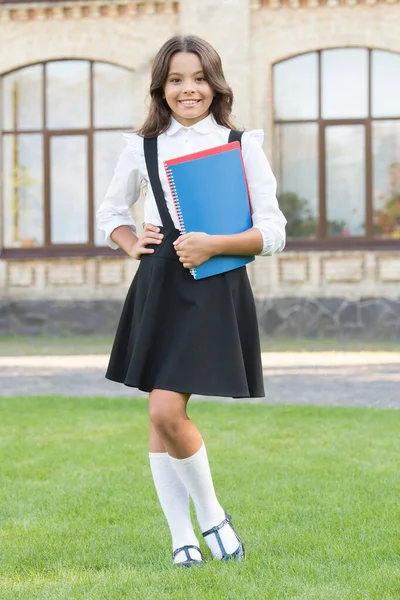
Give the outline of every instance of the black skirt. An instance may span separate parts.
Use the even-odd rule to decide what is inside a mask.
[[[259,335],[254,299],[245,267],[215,276],[196,281],[179,261],[172,243],[179,235],[179,230],[164,230],[164,240],[160,246],[148,246],[155,249],[154,254],[144,255],[127,295],[118,327],[106,375],[108,379],[149,392],[156,388],[184,393],[211,396],[240,397],[264,397],[264,392]]]

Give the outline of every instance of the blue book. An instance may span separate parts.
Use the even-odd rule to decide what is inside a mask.
[[[200,232],[211,234],[236,234],[247,230],[252,227],[250,204],[247,184],[239,141],[224,145],[174,159],[164,161],[170,188],[178,215],[181,233]],[[211,258],[199,266],[190,270],[196,280],[233,270],[243,266],[254,260],[254,256],[242,256],[220,255]]]

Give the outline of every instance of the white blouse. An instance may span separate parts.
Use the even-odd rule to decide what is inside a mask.
[[[259,229],[263,237],[262,255],[270,255],[283,249],[285,245],[285,230],[286,220],[279,208],[276,196],[276,182],[268,161],[262,149],[264,135],[262,129],[243,133],[242,144],[243,159],[248,182],[252,212],[253,227]],[[110,238],[112,231],[122,225],[128,225],[136,234],[136,226],[129,208],[139,199],[141,182],[149,179],[145,162],[143,146],[143,138],[134,133],[124,134],[127,144],[120,156],[111,182],[105,197],[97,212],[97,226],[104,232],[106,243],[113,249],[118,247]],[[163,164],[165,160],[196,152],[227,143],[230,130],[217,124],[213,116],[209,115],[191,127],[185,127],[172,117],[170,126],[167,131],[158,137],[159,173],[168,209],[176,228],[179,229],[179,223]],[[144,217],[146,223],[162,226],[161,220],[151,186],[148,184],[144,208]]]

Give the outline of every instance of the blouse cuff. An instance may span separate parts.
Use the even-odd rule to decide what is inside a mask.
[[[263,240],[263,247],[261,252],[260,255],[265,256],[265,255],[269,255],[274,253],[275,245],[275,239],[273,235],[272,235],[270,231],[266,231],[256,225],[252,227],[257,229],[261,232]]]
[[[105,241],[108,246],[114,250],[120,247],[111,239],[111,235],[114,230],[118,227],[125,225],[129,226],[133,233],[136,234],[136,228],[132,221],[123,221],[122,222],[120,218],[107,224],[107,228],[105,231]]]

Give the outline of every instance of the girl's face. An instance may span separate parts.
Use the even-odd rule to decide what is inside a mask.
[[[209,113],[214,94],[212,89],[205,78],[201,62],[197,54],[190,52],[178,52],[173,55],[170,62],[168,75],[164,87],[164,95],[174,118],[183,125],[189,127],[206,117]]]

